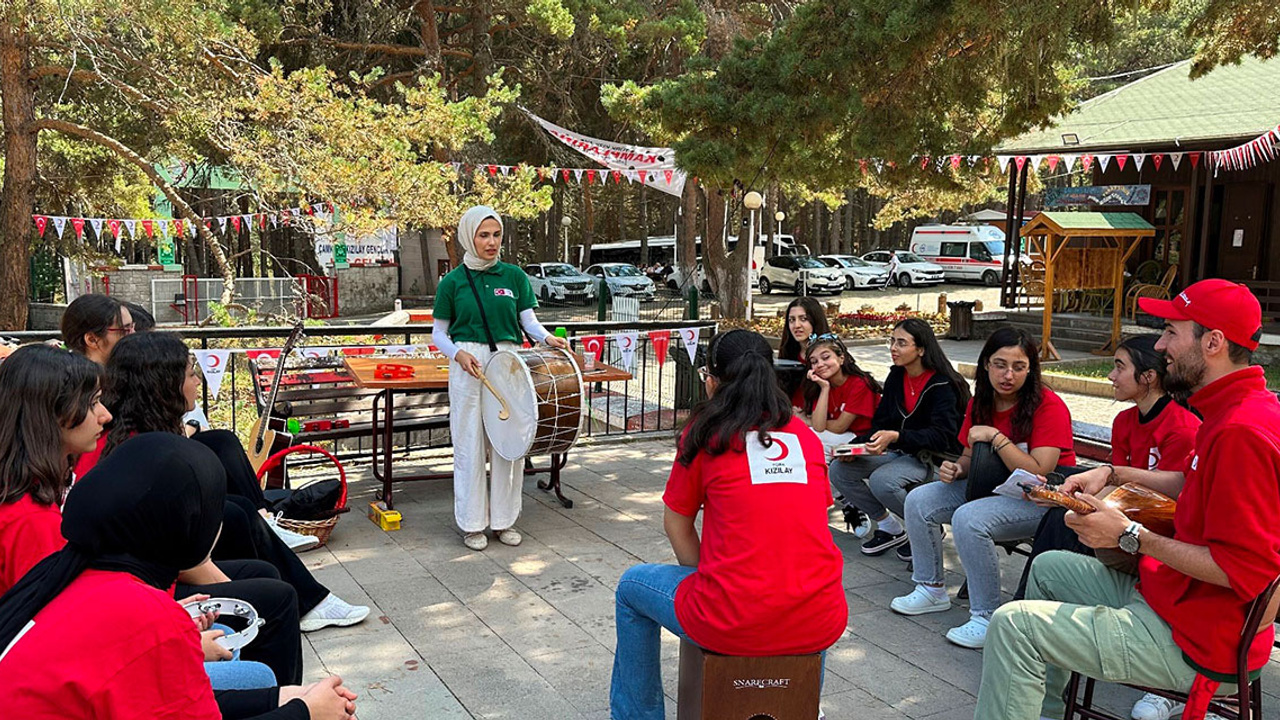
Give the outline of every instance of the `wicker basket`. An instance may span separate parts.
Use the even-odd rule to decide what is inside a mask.
[[[279,451],[270,456],[257,472],[258,480],[263,478],[289,455],[298,452],[320,453],[329,459],[338,470],[341,491],[332,516],[321,520],[296,520],[281,516],[277,522],[280,527],[298,533],[317,537],[320,546],[326,544],[341,514],[349,511],[347,505],[348,485],[343,465],[331,452],[317,446],[304,444],[289,447]]]

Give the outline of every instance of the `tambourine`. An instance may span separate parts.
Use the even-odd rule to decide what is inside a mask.
[[[183,606],[193,619],[208,612],[217,613],[219,617],[235,617],[247,623],[246,627],[242,630],[218,638],[214,641],[222,647],[233,652],[246,646],[256,638],[259,629],[266,621],[259,617],[255,607],[240,600],[225,598],[211,598],[206,600],[189,604]]]

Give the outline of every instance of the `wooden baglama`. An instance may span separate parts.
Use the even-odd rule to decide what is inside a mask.
[[[245,451],[256,474],[272,454],[279,448],[275,447],[278,438],[282,440],[288,437],[286,433],[271,429],[269,425],[288,357],[302,334],[304,326],[300,320],[293,328],[278,358],[269,393],[260,415],[251,428],[249,444]]]
[[[1140,523],[1149,530],[1163,536],[1173,537],[1176,500],[1136,483],[1126,483],[1102,498],[1103,503],[1120,511],[1132,520]],[[1048,501],[1082,515],[1093,513],[1095,508],[1082,500],[1044,486],[1032,486],[1023,484],[1022,488],[1030,498]]]

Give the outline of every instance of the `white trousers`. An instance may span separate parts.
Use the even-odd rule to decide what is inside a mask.
[[[481,408],[481,393],[485,392],[482,382],[452,363],[449,374],[450,424],[454,455],[455,518],[460,529],[467,533],[483,531],[487,528],[502,530],[513,527],[522,510],[523,461],[511,462],[492,452],[484,430]],[[491,356],[487,343],[459,342],[458,347],[479,358],[482,368]],[[499,349],[518,350],[518,345],[510,343],[498,343]],[[490,477],[486,483],[486,459],[491,467]]]

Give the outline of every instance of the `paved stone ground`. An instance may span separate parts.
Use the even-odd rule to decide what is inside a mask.
[[[362,516],[375,491],[367,466],[352,466],[352,513],[342,518],[328,547],[303,555],[322,582],[347,600],[375,606],[370,618],[358,627],[325,630],[305,636],[307,680],[336,671],[361,695],[359,716],[364,720],[388,718],[518,718],[522,720],[605,720],[614,646],[613,590],[623,570],[638,562],[674,562],[661,526],[661,493],[674,455],[671,438],[588,444],[575,451],[562,477],[575,506],[566,510],[528,480],[520,524],[526,542],[516,549],[494,543],[482,554],[465,549],[452,521],[452,491],[447,481],[398,485],[397,508],[405,515],[401,531],[385,533]],[[865,558],[833,512],[832,535],[845,554],[844,578],[850,613],[848,631],[829,653],[823,703],[829,719],[887,719],[971,720],[980,677],[981,653],[949,645],[941,634],[968,619],[962,602],[947,613],[907,619],[888,611],[888,602],[911,588],[905,565],[892,556]],[[669,718],[674,718],[677,642],[664,633],[663,654]],[[403,468],[448,468],[448,455],[426,453],[406,458]],[[1007,593],[1014,589],[1021,559],[1005,559],[1003,583]],[[1113,708],[1127,707],[1136,694],[1109,688],[1103,693]],[[1267,672],[1268,704],[1276,708],[1280,674]],[[953,573],[948,582],[953,594],[963,578]],[[961,567],[952,551],[946,566]]]

